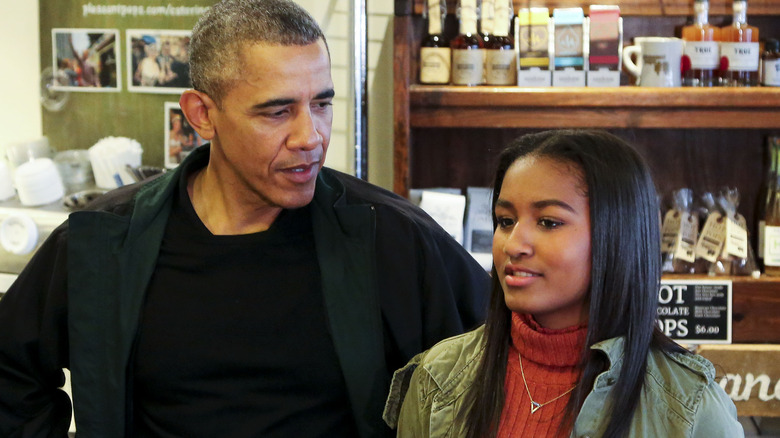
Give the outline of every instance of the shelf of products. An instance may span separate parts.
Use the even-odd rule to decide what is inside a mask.
[[[466,87],[411,85],[409,91],[409,122],[412,127],[485,127],[539,128],[564,127],[645,128],[780,128],[780,88],[760,87],[735,90],[730,88],[645,88],[628,86],[613,88],[556,87],[540,88],[498,87]]]
[[[498,152],[509,140],[523,133],[552,128],[604,128],[628,139],[648,158],[662,194],[681,187],[691,187],[695,190],[714,190],[723,185],[738,187],[742,198],[740,210],[753,232],[754,212],[766,165],[766,137],[780,135],[780,88],[643,88],[631,86],[612,88],[546,88],[429,86],[418,84],[418,51],[425,29],[422,0],[396,0],[394,30],[394,192],[408,197],[410,188],[488,186],[493,172],[493,161]],[[763,276],[757,279],[749,277],[726,277],[733,282],[733,342],[780,343],[780,279]],[[574,3],[556,1],[544,3],[547,8],[580,6],[586,10],[590,4],[618,4],[624,19],[624,44],[629,44],[635,36],[650,35],[675,36],[693,13],[693,0],[666,0],[659,2],[636,0]],[[750,2],[749,15],[765,37],[779,38],[780,0]],[[731,0],[710,0],[711,21],[719,25],[730,19]],[[445,32],[453,33],[457,26],[454,14],[456,1],[449,0]],[[683,276],[688,279],[710,277]]]
[[[575,7],[579,6],[586,7],[591,4],[610,5],[616,5],[620,6],[622,14],[633,16],[658,16],[662,15],[671,16],[684,16],[691,15],[693,11],[693,2],[689,0],[664,0],[660,1],[648,0],[607,0],[594,2],[559,0],[550,0],[538,5],[551,8]],[[761,0],[750,3],[750,15],[777,15],[780,8],[780,0]],[[396,0],[396,15],[422,14],[424,2],[426,0]],[[731,13],[731,0],[710,0],[710,14],[715,15],[726,15]],[[447,0],[448,12],[455,14],[457,0]],[[521,6],[521,2],[515,2],[515,10]]]

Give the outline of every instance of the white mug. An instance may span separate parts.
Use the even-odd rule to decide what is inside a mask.
[[[683,40],[679,38],[667,37],[635,37],[635,45],[624,47],[622,56],[624,65],[629,72],[637,78],[637,85],[645,87],[681,87],[681,60],[683,52]],[[637,62],[633,61],[632,56],[636,56]]]

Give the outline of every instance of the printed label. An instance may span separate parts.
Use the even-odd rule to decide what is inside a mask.
[[[724,255],[731,255],[740,259],[746,259],[748,255],[748,242],[745,219],[740,215],[736,221],[730,217],[726,225],[727,237],[724,249]]]
[[[535,52],[547,54],[548,50],[548,38],[549,38],[547,25],[532,25],[528,26],[519,26],[519,48],[520,52]]]
[[[696,256],[712,263],[716,261],[723,248],[726,238],[726,221],[720,213],[711,213],[708,217],[703,228],[696,247]]]
[[[484,66],[485,51],[481,49],[473,50],[465,50],[457,49],[452,51],[452,83],[455,85],[478,85],[482,83]]]
[[[695,260],[695,249],[697,240],[698,226],[698,217],[689,213],[683,213],[681,216],[679,237],[676,239],[674,253],[674,258],[686,261],[692,264]]]
[[[764,253],[764,264],[767,266],[780,266],[780,226],[766,226],[765,230]]]
[[[685,41],[684,53],[690,60],[692,69],[711,70],[719,68],[719,54],[718,43],[714,41]]]
[[[681,216],[679,212],[675,210],[669,210],[665,216],[663,221],[661,250],[663,254],[671,252],[674,248],[680,228]]]
[[[451,50],[448,48],[433,48],[425,47],[421,49],[421,63],[420,82],[426,84],[448,84],[450,79],[451,63]]]
[[[560,56],[573,57],[578,57],[583,55],[583,46],[582,41],[583,29],[581,25],[564,25],[564,26],[555,26],[555,53],[556,57]]]
[[[515,52],[512,50],[488,50],[486,64],[486,83],[490,85],[512,85],[516,84],[516,63]]]
[[[780,60],[765,60],[763,66],[763,85],[770,86],[780,86]]]
[[[728,71],[758,71],[759,61],[759,43],[755,42],[720,42],[720,48],[721,56],[728,60]]]

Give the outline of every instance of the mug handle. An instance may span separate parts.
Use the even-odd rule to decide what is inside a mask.
[[[625,46],[623,49],[622,60],[623,58],[623,63],[626,68],[632,75],[636,77],[640,77],[641,73],[641,46],[637,44],[629,46]],[[632,59],[632,55],[636,56],[637,62],[635,63]]]

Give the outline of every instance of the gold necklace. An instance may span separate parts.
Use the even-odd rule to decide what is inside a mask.
[[[530,408],[531,414],[535,413],[539,409],[557,400],[569,393],[576,388],[577,384],[563,393],[552,399],[544,403],[540,403],[533,400],[525,378],[523,366],[522,361],[522,356],[518,353],[519,362],[521,370],[521,374],[527,394],[528,394],[530,402]]]

